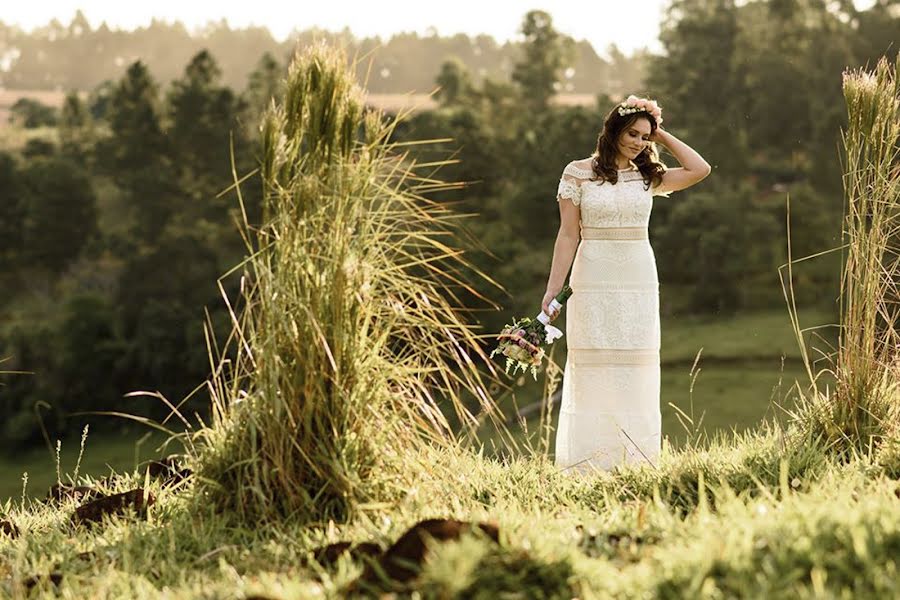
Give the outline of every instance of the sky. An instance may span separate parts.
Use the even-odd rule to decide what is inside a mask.
[[[657,39],[665,0],[643,0],[639,19],[623,0],[545,0],[541,2],[518,0],[453,0],[448,2],[381,0],[354,0],[338,2],[300,0],[292,2],[281,0],[226,1],[154,0],[139,2],[120,0],[35,0],[3,2],[0,20],[8,24],[16,24],[28,30],[47,24],[53,17],[67,25],[80,7],[93,28],[105,20],[110,27],[130,29],[148,24],[153,17],[167,21],[180,20],[191,30],[224,17],[232,27],[259,25],[267,26],[277,39],[282,40],[294,29],[303,30],[314,26],[335,32],[347,27],[358,37],[380,36],[386,40],[392,33],[414,31],[426,36],[432,26],[442,37],[462,32],[472,35],[483,33],[491,35],[499,42],[516,39],[523,16],[528,10],[541,9],[551,14],[555,28],[577,40],[587,39],[600,55],[613,43],[626,54],[644,46],[655,52],[661,51]]]
[[[383,0],[347,0],[340,2],[297,0],[287,3],[282,0],[224,0],[213,2],[206,0],[155,0],[136,2],[121,0],[34,0],[30,1],[6,1],[0,19],[7,24],[16,24],[28,30],[47,24],[54,17],[66,25],[80,8],[94,28],[104,21],[111,27],[128,29],[148,25],[152,18],[168,21],[179,20],[192,30],[225,18],[232,27],[259,25],[268,27],[276,39],[284,40],[291,31],[316,27],[333,31],[349,28],[357,37],[381,36],[385,41],[393,33],[414,31],[427,36],[433,28],[439,35],[447,36],[462,32],[470,35],[489,34],[499,42],[517,39],[521,19],[527,11],[538,8],[550,12],[556,29],[578,40],[587,39],[601,57],[612,43],[627,55],[640,48],[646,48],[655,53],[663,51],[658,41],[659,25],[669,0],[640,0],[641,12],[636,16],[632,3],[625,0],[545,0],[541,2],[522,0],[453,0],[446,2]],[[870,7],[875,0],[854,0],[859,9]]]

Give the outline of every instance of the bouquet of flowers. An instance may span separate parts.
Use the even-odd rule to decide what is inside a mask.
[[[505,372],[509,373],[509,369],[513,366],[513,374],[517,373],[520,368],[523,373],[530,368],[534,379],[537,380],[537,372],[545,353],[541,345],[551,343],[563,335],[562,331],[550,324],[550,316],[542,311],[533,319],[528,317],[514,320],[512,324],[506,325],[498,336],[498,346],[491,352],[490,358],[499,352],[506,357]],[[551,301],[550,306],[555,310],[560,310],[573,291],[567,284],[558,295]]]

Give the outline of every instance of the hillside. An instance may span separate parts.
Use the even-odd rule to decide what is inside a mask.
[[[0,560],[5,576],[0,589],[9,597],[94,597],[282,599],[357,597],[390,590],[423,598],[581,598],[724,598],[895,597],[898,589],[891,565],[900,543],[899,462],[863,456],[844,465],[829,458],[819,446],[784,444],[784,438],[771,431],[728,441],[710,450],[664,456],[659,468],[625,469],[589,477],[568,477],[541,460],[525,458],[505,465],[467,453],[425,454],[418,485],[404,491],[396,502],[368,507],[351,523],[326,522],[307,527],[290,521],[246,526],[214,512],[183,483],[150,478],[148,508],[104,517],[95,525],[74,516],[81,501],[68,498],[57,504],[39,502],[3,509]],[[144,475],[135,472],[108,479],[105,490],[124,491],[146,483]],[[430,531],[444,542],[418,542],[417,531]],[[378,579],[379,566],[388,577]]]

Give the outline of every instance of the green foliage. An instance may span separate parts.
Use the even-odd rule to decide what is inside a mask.
[[[844,143],[846,210],[842,239],[846,240],[847,251],[841,279],[841,332],[835,368],[838,383],[833,395],[815,396],[806,410],[810,430],[819,431],[842,451],[857,451],[893,438],[900,423],[900,405],[897,401],[898,350],[900,343],[896,309],[897,253],[896,238],[898,211],[900,204],[900,171],[897,166],[900,155],[900,53],[892,64],[883,58],[872,71],[861,69],[844,72],[843,88],[848,114],[848,128],[843,133]]]
[[[63,107],[58,150],[53,135],[32,136],[19,152],[23,161],[5,153],[0,161],[0,178],[4,184],[0,286],[13,292],[0,300],[0,352],[19,370],[34,374],[14,377],[4,389],[4,417],[15,432],[2,440],[3,447],[39,440],[42,426],[53,436],[64,437],[68,413],[87,410],[119,410],[163,418],[165,406],[157,400],[130,398],[123,406],[121,397],[128,392],[149,388],[177,398],[189,394],[207,375],[208,363],[203,349],[203,309],[207,306],[214,331],[224,331],[228,323],[214,282],[223,265],[233,261],[241,239],[233,232],[228,211],[209,211],[202,223],[195,218],[199,211],[182,185],[171,156],[172,141],[161,116],[169,111],[160,100],[158,87],[143,62],[133,63],[120,81],[98,88],[85,106],[78,95],[70,93]],[[231,178],[227,153],[216,172],[221,179],[208,187],[225,187]],[[185,410],[205,412],[206,404],[198,394]],[[99,431],[121,425],[108,418],[97,425]],[[241,162],[246,148],[238,137],[234,149]],[[44,415],[43,426],[36,411]]]
[[[89,123],[90,116],[87,111],[87,108],[77,92],[72,91],[66,95],[62,109],[59,126],[62,132],[66,132],[74,137],[77,136],[78,130],[86,127]]]
[[[139,60],[130,65],[125,75],[116,85],[109,100],[108,121],[112,136],[108,145],[102,149],[115,174],[125,176],[135,170],[144,168],[169,151],[167,140],[161,125],[158,91],[158,86],[144,63]],[[123,181],[121,185],[128,186]]]
[[[809,305],[818,301],[831,307],[837,317],[838,307],[835,299],[839,296],[841,272],[841,258],[838,252],[817,256],[821,253],[841,246],[841,224],[843,207],[840,197],[816,188],[810,182],[791,186],[786,203],[778,198],[779,207],[773,206],[769,213],[778,217],[779,222],[785,222],[785,216],[789,216],[792,259],[796,261],[808,257],[816,257],[795,265],[793,285],[797,303],[801,305]],[[786,243],[777,253],[780,261],[786,260]]]
[[[511,78],[520,88],[520,101],[533,114],[546,110],[550,97],[556,93],[562,67],[572,61],[572,40],[556,31],[552,25],[552,18],[548,12],[537,10],[531,10],[524,16],[521,31],[524,37],[523,56],[514,65]]]
[[[462,61],[455,57],[444,62],[436,78],[436,82],[440,89],[436,92],[435,97],[442,105],[452,105],[458,103],[462,100],[470,93],[472,85],[470,74]]]
[[[52,431],[57,431],[63,422],[62,411],[53,401],[57,396],[52,371],[54,349],[46,341],[60,338],[51,318],[12,318],[8,314],[2,325],[3,352],[9,357],[3,368],[18,374],[14,376],[5,377],[2,392],[4,403],[4,417],[1,431],[4,451],[34,444],[41,439],[41,425]],[[38,316],[40,311],[34,310],[27,316]]]
[[[25,191],[13,157],[3,151],[0,155],[0,281],[10,277],[16,262],[20,259],[23,248],[25,210]]]
[[[646,85],[651,95],[661,99],[667,128],[674,127],[702,155],[708,158],[717,176],[730,180],[746,170],[747,160],[741,112],[737,102],[744,93],[733,67],[737,49],[738,13],[733,0],[677,0],[669,4],[659,37],[667,53],[651,60]],[[677,115],[677,126],[669,115]]]
[[[436,201],[479,215],[467,220],[473,236],[458,240],[472,263],[506,288],[499,298],[492,283],[478,280],[456,294],[483,328],[485,341],[514,315],[533,313],[543,289],[558,218],[552,190],[566,161],[589,154],[603,115],[620,94],[644,91],[659,98],[672,130],[716,164],[716,174],[698,187],[655,202],[651,231],[671,319],[727,306],[742,311],[782,304],[776,266],[786,261],[785,201],[790,196],[792,257],[811,256],[839,245],[840,171],[837,167],[837,125],[845,122],[837,76],[843,65],[862,64],[884,54],[899,18],[885,2],[860,12],[848,5],[683,0],[673,5],[663,29],[664,57],[639,52],[627,57],[612,46],[601,60],[587,42],[576,43],[571,61],[553,62],[554,52],[569,42],[534,12],[531,22],[533,37],[502,47],[488,37],[396,35],[371,56],[369,92],[434,88],[435,78],[458,76],[465,91],[435,111],[419,111],[396,124],[390,137],[397,142],[448,137],[447,143],[410,146],[409,158],[441,164],[442,179],[456,184],[430,191]],[[59,129],[7,127],[2,139],[12,154],[0,163],[0,288],[14,291],[0,299],[0,356],[17,354],[17,368],[43,374],[3,389],[29,440],[39,431],[32,407],[41,399],[64,411],[77,408],[52,372],[60,363],[48,355],[67,328],[47,316],[86,294],[113,312],[109,324],[121,346],[107,378],[116,393],[96,402],[114,406],[121,395],[136,388],[160,389],[169,397],[182,397],[203,380],[206,359],[199,343],[204,305],[221,335],[230,325],[214,277],[247,254],[231,223],[242,216],[233,191],[215,198],[231,181],[228,130],[233,128],[237,177],[253,171],[259,116],[278,85],[289,43],[275,44],[263,30],[232,30],[213,24],[204,39],[194,38],[178,26],[155,22],[143,35],[92,29],[82,17],[67,26],[56,23],[30,34],[0,24],[9,46],[22,51],[3,77],[6,87],[51,81],[67,90],[93,88],[85,99],[71,92],[61,110]],[[28,209],[43,219],[81,219],[56,205],[33,205],[24,185],[26,167],[56,160],[73,161],[94,192],[96,230],[81,247],[55,248],[58,274],[30,259],[25,236],[37,233]],[[531,82],[558,82],[553,91],[598,91],[596,108],[550,106],[538,113],[523,106],[521,83],[511,83],[500,66],[504,59],[534,70]],[[798,303],[831,303],[838,286],[838,251],[795,264],[791,278]],[[241,189],[247,223],[262,223],[262,186],[253,178]],[[505,310],[480,308],[481,295],[498,299]],[[173,126],[178,112],[201,144]],[[372,41],[348,40],[348,50],[371,51]],[[140,56],[139,63],[114,63],[112,56]],[[442,75],[440,66],[451,55],[459,60]],[[239,284],[236,276],[222,281],[230,294]],[[702,99],[713,99],[719,109],[706,111]],[[312,40],[311,32],[300,32],[301,45]],[[370,71],[367,63],[356,67],[359,77]],[[542,60],[525,65],[523,57],[533,55]],[[15,345],[6,333],[18,330]]]
[[[57,149],[55,144],[51,141],[41,137],[35,137],[27,140],[21,151],[22,157],[27,160],[40,157],[51,157],[55,154]]]
[[[220,84],[221,70],[210,53],[204,50],[193,57],[185,69],[183,77],[173,82],[167,101],[169,125],[168,131],[174,160],[181,177],[181,187],[191,200],[189,214],[194,218],[215,219],[231,201],[230,195],[217,200],[215,194],[226,187],[230,177],[230,133],[238,134],[236,145],[241,146],[241,129],[235,129],[237,108],[235,95],[230,89]]]
[[[46,105],[37,100],[30,98],[21,98],[12,105],[9,118],[11,123],[18,124],[25,128],[30,129],[47,126],[56,126],[58,118],[56,108]]]
[[[850,249],[843,298],[846,303],[838,392],[805,394],[788,428],[769,426],[673,454],[667,446],[658,465],[569,478],[543,457],[498,461],[451,448],[411,444],[412,425],[441,430],[443,390],[427,377],[437,372],[464,386],[476,380],[463,366],[436,372],[414,358],[416,348],[451,348],[420,319],[440,330],[441,320],[415,300],[421,291],[433,305],[459,293],[469,307],[494,284],[478,280],[445,294],[411,285],[433,263],[360,234],[377,230],[417,245],[438,244],[409,225],[449,218],[440,208],[457,201],[482,213],[469,243],[495,252],[472,259],[513,291],[513,311],[532,310],[548,264],[555,206],[546,200],[565,161],[587,155],[609,98],[599,98],[596,110],[549,108],[537,116],[517,105],[517,89],[489,79],[440,109],[390,127],[365,113],[339,61],[292,71],[287,106],[269,113],[261,228],[242,227],[248,244],[242,282],[222,278],[227,298],[249,289],[234,314],[253,314],[227,343],[246,345],[220,354],[211,390],[219,401],[198,466],[205,484],[180,497],[153,487],[161,499],[148,524],[116,518],[94,531],[72,534],[60,525],[73,507],[0,506],[28,534],[15,540],[0,534],[0,559],[11,571],[3,592],[18,594],[26,577],[59,569],[66,574],[61,594],[188,597],[228,594],[337,597],[359,571],[346,561],[327,571],[299,566],[311,549],[341,539],[390,541],[415,520],[438,515],[499,520],[501,545],[471,537],[439,547],[414,589],[429,597],[890,597],[898,594],[893,560],[900,546],[897,478],[900,462],[889,265],[892,227],[897,139],[896,78],[885,65],[844,79],[850,126],[845,132]],[[83,168],[68,163],[66,148],[90,139],[70,105],[61,156],[32,144],[28,164],[0,154],[0,279],[18,292],[0,307],[0,368],[35,372],[3,379],[2,441],[15,449],[40,439],[36,411],[51,431],[64,425],[67,411],[109,407],[113,398],[140,385],[182,395],[205,375],[197,311],[214,302],[214,277],[235,255],[223,206],[199,219],[186,201],[225,185],[211,175],[199,195],[184,186],[193,158],[157,172],[174,140],[148,71],[135,66],[106,101],[102,89],[90,103],[92,115],[109,114],[109,136]],[[831,105],[834,67],[880,51],[895,20],[884,2],[865,12],[798,2],[734,3],[685,0],[673,5],[664,41],[671,52],[648,82],[683,137],[718,162],[719,179],[654,207],[654,246],[664,281],[693,289],[693,310],[746,309],[775,299],[763,289],[784,257],[783,197],[790,193],[792,259],[836,246],[838,197],[829,191],[839,172],[828,167],[829,141],[840,118]],[[202,68],[182,80],[196,115],[220,115],[214,63],[198,60]],[[834,287],[833,262],[808,261],[790,270],[801,301]],[[377,141],[418,140],[452,136],[457,149],[429,148],[380,164]],[[39,225],[53,219],[73,228],[68,257],[53,244],[33,245]],[[415,158],[441,165],[446,178],[472,183],[463,193],[411,168]],[[245,525],[221,506],[252,512],[274,506],[289,518]],[[218,339],[231,314],[212,308],[210,338]],[[721,98],[723,118],[697,108],[698,98]],[[152,173],[172,187],[160,205]],[[450,326],[453,336],[476,348],[470,331]],[[138,472],[116,481],[121,490],[138,484]],[[860,33],[840,24],[845,10]],[[733,329],[717,336],[738,345]],[[424,190],[437,200],[420,209]],[[405,280],[398,265],[413,265]]]
[[[777,265],[775,260],[777,248],[766,240],[779,240],[778,224],[771,215],[761,211],[752,204],[752,189],[744,188],[714,192],[697,191],[673,207],[664,226],[659,229],[658,238],[661,247],[674,250],[658,254],[658,262],[662,281],[678,283],[691,283],[693,291],[690,308],[696,312],[732,313],[750,306],[746,299],[751,292],[747,287],[766,283],[749,281],[741,274],[754,273],[767,273],[773,279]],[[768,287],[779,294],[773,300],[781,304],[780,291],[769,283]],[[727,203],[722,201],[723,196],[729,198]]]
[[[95,142],[94,123],[88,108],[77,92],[71,92],[66,95],[61,112],[59,126],[59,133],[61,149],[63,153],[82,166],[87,166],[93,150],[92,146]]]
[[[86,103],[91,117],[98,120],[104,119],[108,119],[111,100],[116,93],[116,85],[114,81],[107,79],[92,88],[88,96]]]
[[[115,313],[107,298],[96,294],[85,293],[68,296],[60,309],[58,332],[54,337],[52,347],[54,366],[52,376],[58,387],[66,390],[67,405],[82,410],[110,410],[109,400],[118,396],[118,382],[112,376],[119,371],[118,364],[126,345],[115,330]]]
[[[224,84],[236,90],[244,86],[251,73],[259,67],[258,58],[267,53],[282,63],[290,58],[294,46],[306,46],[321,41],[346,45],[349,54],[372,59],[371,70],[367,59],[358,62],[356,75],[372,93],[406,93],[410,90],[431,92],[433,78],[448,56],[458,56],[482,84],[484,78],[509,81],[509,65],[520,58],[521,41],[499,42],[487,34],[420,35],[414,32],[403,32],[384,37],[357,38],[349,30],[330,32],[313,27],[293,32],[283,41],[276,41],[267,29],[260,27],[233,27],[224,21],[210,22],[201,31],[193,32],[182,23],[157,20],[137,30],[112,30],[106,27],[92,28],[83,17],[76,17],[67,25],[54,20],[29,32],[10,24],[0,24],[0,36],[8,48],[17,50],[3,74],[4,87],[16,89],[72,89],[89,90],[121,77],[125,66],[121,57],[140,57],[163,83],[180,78],[183,65],[204,48],[221,62]],[[626,57],[613,45],[605,48],[602,58],[587,40],[580,41],[571,63],[566,65],[575,71],[566,80],[566,92],[593,93],[599,84],[607,94],[621,94],[635,87],[641,76],[640,66],[647,54],[638,52],[636,58]],[[102,102],[95,105],[102,113]]]
[[[262,55],[255,68],[248,77],[247,85],[241,99],[243,115],[242,116],[248,136],[255,139],[262,116],[272,101],[282,92],[281,88],[284,80],[284,68],[271,53],[267,52]]]
[[[878,0],[873,2],[868,10],[862,11],[850,10],[857,35],[853,36],[851,41],[860,64],[869,66],[877,63],[880,58],[890,56],[890,52],[896,52],[897,34],[897,26],[899,18],[897,6],[897,0]]]
[[[30,264],[59,273],[75,258],[97,232],[97,218],[96,197],[89,178],[75,165],[63,158],[41,158],[32,159],[22,171],[22,180],[24,188],[25,212],[22,230],[26,258]]]
[[[125,76],[119,81],[111,95],[108,107],[108,120],[112,135],[101,143],[98,153],[108,160],[106,169],[124,194],[132,224],[131,230],[139,240],[150,241],[160,236],[176,209],[179,193],[171,153],[172,144],[162,127],[158,87],[144,64],[137,60],[129,68]]]
[[[858,12],[850,3],[762,2],[735,3],[731,0],[678,0],[670,5],[660,38],[667,52],[652,58],[647,83],[653,95],[662,98],[665,110],[679,117],[679,128],[702,155],[711,157],[715,172],[728,179],[752,172],[760,185],[787,184],[806,178],[819,192],[837,196],[841,185],[836,151],[839,144],[838,128],[845,123],[840,96],[839,73],[846,65],[860,65],[888,51],[888,44],[870,47],[858,25],[871,26],[873,13],[887,16],[882,8]],[[893,15],[885,26],[896,30],[898,15]],[[708,110],[701,97],[714,102],[716,110]]]
[[[210,283],[220,271],[215,254],[196,234],[169,234],[162,238],[159,245],[150,252],[134,255],[125,262],[114,302],[119,307],[118,316],[122,335],[131,342],[124,356],[124,373],[130,373],[129,389],[157,388],[164,382],[169,393],[186,393],[204,378],[208,365],[205,355],[196,351],[197,344],[203,348],[202,319],[197,307],[216,306],[216,289]]]

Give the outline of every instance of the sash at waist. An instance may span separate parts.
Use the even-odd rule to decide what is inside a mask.
[[[601,227],[581,226],[581,239],[587,239],[636,240],[649,239],[648,231],[648,227]]]

